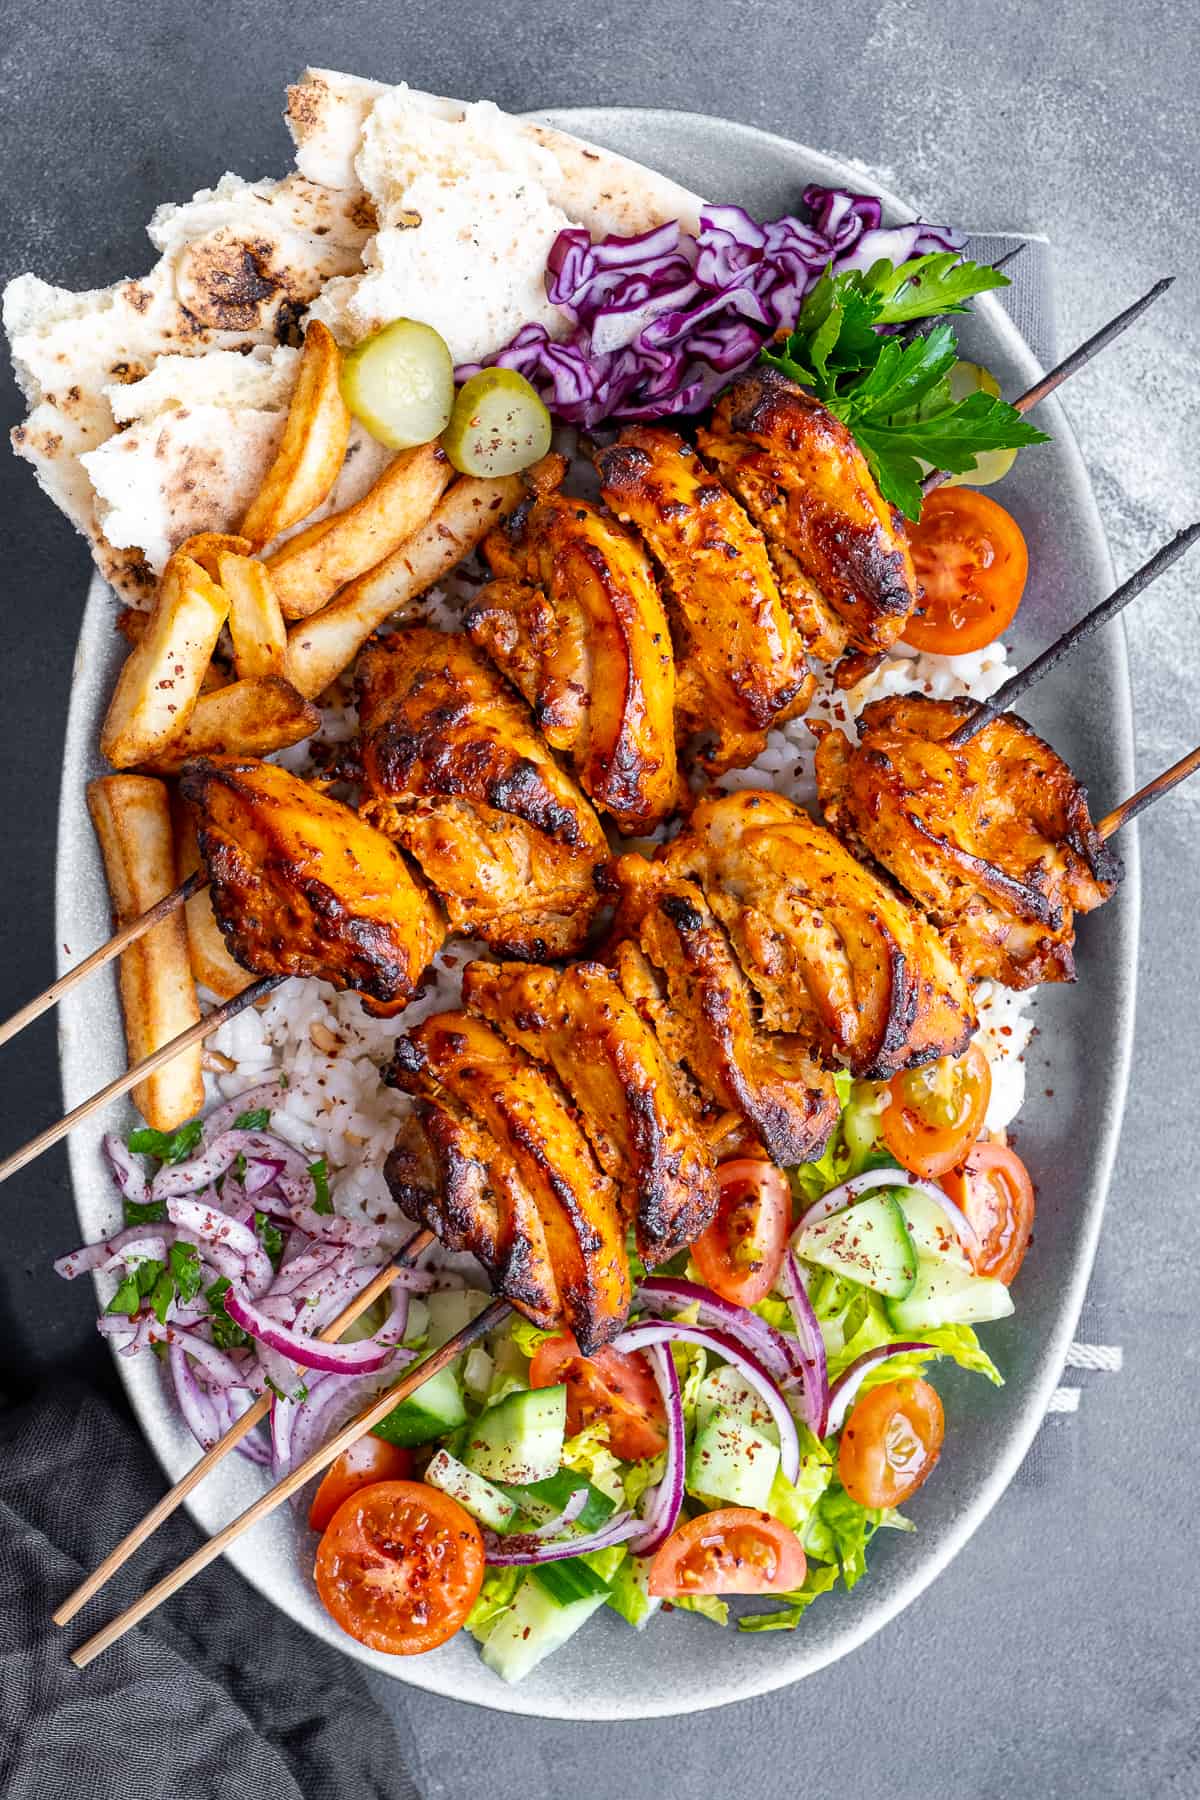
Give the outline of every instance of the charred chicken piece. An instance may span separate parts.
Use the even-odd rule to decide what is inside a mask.
[[[746,790],[700,803],[687,831],[667,846],[661,858],[670,873],[697,883],[728,933],[739,961],[759,997],[761,1022],[769,1030],[798,1035],[826,1065],[845,1062],[855,1076],[877,1079],[965,1049],[977,1023],[966,982],[935,931],[920,914],[855,859],[831,832],[814,823],[797,804],[768,791]]]
[[[762,534],[684,439],[670,429],[634,425],[623,430],[616,444],[597,455],[604,499],[621,520],[632,524],[648,545],[661,572],[677,649],[677,725],[680,741],[702,734],[717,740],[704,765],[712,774],[750,764],[764,747],[768,729],[805,711],[815,686],[802,638],[780,593]]]
[[[465,1002],[526,1052],[551,1067],[573,1101],[599,1161],[624,1197],[642,1259],[649,1267],[667,1259],[695,1239],[711,1221],[718,1200],[714,1165],[689,1102],[652,1030],[626,1000],[612,971],[597,963],[577,963],[563,972],[519,964],[493,965],[475,961],[464,973]]]
[[[615,868],[621,896],[614,932],[612,960],[627,998],[642,1012],[673,1065],[685,1067],[707,1100],[742,1115],[774,1162],[787,1167],[821,1155],[841,1111],[832,1075],[818,1065],[800,1037],[768,1033],[756,1022],[754,994],[708,901],[697,884],[670,874],[664,866],[633,855],[622,857]]]
[[[400,1040],[384,1080],[425,1102],[405,1130],[391,1164],[392,1191],[434,1231],[448,1223],[456,1245],[480,1256],[498,1289],[537,1323],[566,1322],[585,1350],[597,1348],[620,1330],[631,1299],[622,1220],[615,1193],[556,1082],[546,1070],[478,1017],[455,1010],[428,1018]]]
[[[1005,712],[989,722],[963,747],[951,748],[943,741],[972,713],[971,704],[903,694],[873,702],[859,716],[857,746],[831,728],[823,729],[816,760],[819,797],[826,819],[851,847],[874,858],[936,923],[959,966],[970,978],[987,977],[1015,989],[1074,978],[1074,914],[1092,910],[1111,896],[1122,874],[1119,859],[1100,841],[1089,814],[1086,793],[1065,763],[1018,716]]]
[[[734,381],[717,402],[710,429],[698,433],[699,449],[770,540],[790,556],[844,623],[850,648],[867,651],[885,649],[899,639],[917,598],[915,574],[902,519],[883,501],[863,455],[847,428],[810,394],[775,370],[758,367]]]
[[[444,903],[453,931],[482,938],[494,951],[539,960],[577,954],[601,902],[598,886],[610,859],[600,820],[576,784],[555,762],[536,733],[523,704],[465,636],[413,626],[371,643],[359,658],[357,677],[360,723],[358,761],[362,776],[361,812],[410,853]]]
[[[616,520],[588,502],[553,493],[527,501],[484,541],[484,553],[498,581],[483,590],[465,615],[469,633],[525,697],[548,744],[568,757],[586,794],[626,832],[647,831],[665,818],[679,799],[674,730],[674,659],[664,608],[644,549]]]
[[[411,999],[423,974],[445,939],[444,923],[428,893],[389,839],[345,806],[276,765],[251,759],[199,759],[184,766],[179,787],[193,814],[201,856],[211,884],[214,912],[232,956],[258,975],[314,976],[360,992],[369,1012],[397,1012]]]

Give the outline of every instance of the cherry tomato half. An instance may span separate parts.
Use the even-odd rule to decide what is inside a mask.
[[[358,1490],[343,1502],[331,1519],[317,1551],[315,1581],[325,1609],[348,1634],[374,1650],[400,1655],[423,1653],[447,1641],[463,1624],[479,1593],[485,1570],[484,1544],[477,1524],[455,1499],[422,1483],[403,1480],[378,1482]]]
[[[1012,1150],[999,1145],[977,1144],[959,1167],[942,1177],[946,1193],[960,1206],[979,1236],[981,1248],[974,1258],[975,1272],[1011,1284],[1023,1261],[1031,1239],[1035,1210],[1034,1186],[1024,1164]]]
[[[656,1553],[648,1573],[648,1591],[652,1596],[666,1598],[703,1594],[754,1594],[790,1592],[802,1584],[806,1571],[806,1558],[796,1534],[770,1514],[743,1507],[731,1507],[700,1515],[678,1527]]]
[[[881,1385],[862,1396],[850,1413],[839,1444],[838,1474],[850,1498],[866,1508],[886,1508],[901,1505],[924,1483],[938,1460],[944,1436],[944,1413],[938,1394],[926,1381],[912,1378]]]
[[[608,1422],[610,1450],[621,1459],[634,1461],[660,1454],[666,1446],[666,1420],[662,1399],[648,1361],[641,1353],[622,1353],[605,1346],[589,1357],[582,1356],[574,1335],[569,1332],[541,1342],[532,1358],[529,1377],[532,1389],[565,1384],[567,1389],[567,1432],[571,1436],[599,1418]]]
[[[413,1468],[412,1452],[366,1434],[340,1455],[327,1471],[315,1493],[309,1512],[309,1526],[322,1533],[344,1500],[363,1487],[379,1481],[410,1478]]]
[[[937,489],[924,501],[919,522],[908,529],[917,580],[925,592],[904,629],[904,641],[918,650],[957,655],[983,648],[999,637],[1011,622],[1020,604],[1028,573],[1028,551],[1022,532],[1013,518],[990,497],[966,487]]]
[[[718,1166],[720,1201],[713,1222],[693,1244],[691,1254],[706,1285],[726,1300],[749,1308],[764,1298],[775,1283],[784,1255],[791,1224],[792,1197],[789,1184],[782,1171],[769,1161],[740,1157]]]
[[[888,1084],[891,1100],[880,1116],[879,1130],[886,1146],[907,1171],[926,1178],[936,1178],[961,1162],[982,1128],[991,1094],[991,1071],[985,1053],[973,1042],[962,1057],[943,1059],[893,1077]]]

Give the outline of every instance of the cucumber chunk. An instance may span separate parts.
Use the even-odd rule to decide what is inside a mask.
[[[894,1329],[907,1335],[948,1325],[984,1323],[1009,1316],[1015,1309],[1007,1287],[993,1278],[973,1276],[947,1261],[922,1260],[919,1264],[916,1281],[907,1295],[886,1301],[886,1311]]]
[[[466,1413],[454,1374],[449,1368],[439,1371],[412,1394],[402,1401],[373,1428],[373,1434],[401,1447],[413,1447],[446,1435],[466,1422]]]
[[[720,1500],[736,1505],[764,1511],[780,1461],[779,1447],[733,1414],[716,1412],[705,1426],[698,1430],[687,1457],[685,1483],[689,1492],[709,1500]]]
[[[467,1435],[463,1459],[469,1469],[493,1481],[521,1485],[541,1481],[553,1475],[559,1468],[565,1434],[566,1410],[566,1387],[558,1386],[514,1393],[486,1411],[474,1422]]]
[[[561,1468],[547,1479],[521,1486],[511,1486],[506,1489],[507,1495],[534,1526],[542,1525],[563,1511],[573,1495],[581,1488],[586,1491],[587,1500],[574,1522],[574,1529],[583,1537],[600,1529],[616,1509],[616,1502],[581,1474],[568,1468]]]
[[[474,1289],[456,1289],[432,1292],[424,1297],[428,1312],[428,1349],[433,1350],[438,1348],[472,1321],[490,1303],[491,1295]]]
[[[514,370],[492,366],[471,377],[457,394],[450,423],[443,436],[443,447],[453,467],[467,475],[493,478],[515,474],[538,461],[549,452],[552,426],[549,412],[529,382]]]
[[[526,1579],[518,1590],[511,1607],[496,1620],[483,1647],[481,1660],[500,1678],[511,1684],[523,1679],[547,1656],[562,1646],[605,1602],[606,1594],[601,1593],[561,1606],[539,1583]]]
[[[366,338],[342,356],[341,391],[348,408],[380,443],[397,450],[431,442],[441,434],[450,420],[454,405],[453,359],[443,338],[430,326],[411,319],[397,319]]]
[[[890,1193],[874,1193],[812,1225],[802,1226],[792,1242],[797,1256],[889,1297],[902,1298],[911,1291],[917,1276],[917,1257],[900,1205]]]
[[[611,1586],[583,1558],[575,1557],[547,1563],[533,1568],[530,1576],[562,1607],[596,1596],[606,1600]]]
[[[759,1393],[742,1373],[732,1365],[724,1365],[707,1373],[697,1388],[695,1419],[697,1432],[702,1431],[714,1418],[722,1414],[735,1419],[776,1445],[779,1440],[778,1427]]]
[[[971,1265],[953,1228],[942,1209],[923,1191],[909,1187],[898,1187],[893,1193],[903,1213],[908,1232],[919,1260],[945,1261],[970,1274]]]
[[[486,1479],[472,1471],[443,1449],[438,1451],[425,1470],[424,1480],[457,1500],[474,1518],[498,1533],[507,1530],[515,1518],[517,1511],[516,1503]]]

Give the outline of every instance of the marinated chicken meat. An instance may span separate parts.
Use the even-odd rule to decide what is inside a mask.
[[[974,710],[971,704],[903,694],[873,702],[859,716],[857,746],[829,727],[822,734],[815,762],[820,800],[827,821],[857,853],[874,857],[938,926],[951,954],[969,978],[987,977],[1015,989],[1074,978],[1074,914],[1093,910],[1112,895],[1122,872],[1119,860],[1100,840],[1089,815],[1086,793],[1065,763],[1019,718],[1008,712],[991,719],[961,748],[943,742]]]
[[[677,732],[681,743],[694,736],[716,737],[704,764],[712,774],[750,764],[765,746],[767,729],[805,711],[815,686],[803,639],[782,597],[762,534],[684,439],[670,429],[634,425],[623,430],[616,444],[597,455],[604,499],[621,520],[632,524],[648,545],[662,576],[676,649]]]
[[[637,540],[606,513],[585,501],[551,493],[530,498],[484,540],[484,553],[497,580],[482,591],[465,616],[469,632],[529,703],[548,745],[567,756],[586,794],[625,832],[643,832],[663,821],[679,799],[674,728],[675,683],[674,660],[665,612],[646,553]]]
[[[911,906],[853,858],[833,833],[814,823],[798,805],[769,791],[745,790],[699,803],[685,832],[659,853],[667,870],[700,886],[759,999],[761,1023],[769,1031],[798,1035],[824,1065],[846,1063],[856,1076],[876,1079],[965,1049],[977,1023],[967,984],[934,930]]]
[[[465,970],[463,991],[467,1005],[526,1052],[552,1069],[571,1099],[602,1167],[616,1184],[630,1222],[635,1226],[639,1254],[649,1267],[662,1262],[693,1241],[712,1220],[718,1197],[712,1158],[696,1122],[694,1107],[652,1030],[626,999],[613,972],[598,963],[579,963],[562,972],[529,965],[474,962]]]
[[[415,1097],[418,1103],[389,1162],[388,1177],[398,1202],[455,1247],[472,1250],[486,1265],[496,1288],[538,1324],[567,1323],[584,1350],[596,1348],[618,1332],[630,1305],[630,1281],[623,1222],[614,1186],[597,1162],[587,1137],[553,1076],[483,1020],[466,1012],[456,1011],[431,1016],[398,1041],[385,1080]]]
[[[800,386],[770,368],[757,368],[736,379],[717,401],[710,428],[698,432],[699,449],[773,545],[787,554],[782,567],[806,579],[841,620],[849,648],[868,652],[885,649],[899,639],[917,598],[915,574],[902,519],[883,501],[862,453],[846,426]]]
[[[407,1003],[444,940],[445,928],[438,909],[395,845],[367,821],[277,765],[252,760],[212,758],[184,765],[179,788],[194,817],[201,857],[210,880],[214,911],[230,952],[241,965],[260,975],[314,976],[360,992],[369,1012],[392,1013]]]
[[[833,1076],[818,1065],[801,1037],[769,1033],[757,1022],[755,997],[727,936],[699,886],[640,856],[622,857],[615,868],[621,895],[611,957],[626,996],[647,1019],[671,1063],[686,1069],[706,1099],[743,1117],[771,1159],[785,1167],[819,1157],[838,1119],[840,1109]]]
[[[371,643],[359,658],[357,677],[360,725],[358,760],[362,778],[361,812],[410,852],[444,903],[453,930],[480,938],[496,952],[538,960],[574,955],[582,946],[601,899],[598,885],[609,862],[608,846],[597,815],[573,779],[559,767],[534,730],[525,706],[465,636],[413,626]]]

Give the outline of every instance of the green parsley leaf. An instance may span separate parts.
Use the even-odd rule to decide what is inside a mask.
[[[167,1314],[176,1292],[175,1280],[169,1269],[163,1268],[158,1276],[150,1293],[150,1307],[161,1326],[167,1323]]]
[[[198,1143],[203,1131],[201,1120],[192,1120],[181,1127],[172,1135],[148,1128],[137,1129],[130,1134],[127,1140],[128,1148],[135,1153],[152,1155],[164,1164],[175,1164],[186,1158]]]
[[[965,302],[976,294],[1009,285],[1009,279],[994,268],[960,260],[956,251],[930,253],[897,266],[885,262],[876,264],[867,274],[873,288],[882,300],[877,321],[882,324],[894,324],[966,311]]]
[[[105,1310],[109,1314],[127,1313],[131,1318],[136,1316],[140,1308],[141,1296],[139,1292],[136,1275],[130,1273],[122,1279]]]
[[[247,1163],[246,1158],[243,1152],[239,1151],[234,1159],[233,1168],[234,1175],[238,1181],[244,1181],[247,1168]]]
[[[259,1130],[264,1129],[269,1125],[270,1117],[270,1110],[266,1107],[262,1107],[240,1114],[234,1121],[233,1128],[240,1130]]]
[[[225,1309],[224,1296],[232,1284],[226,1277],[218,1277],[204,1292],[210,1308],[210,1328],[214,1344],[220,1349],[229,1350],[246,1346],[250,1340],[245,1331],[230,1318]]]
[[[331,1214],[333,1210],[328,1177],[327,1160],[323,1157],[308,1166],[308,1172],[314,1183],[315,1195],[313,1210],[320,1214]]]
[[[186,1304],[192,1301],[199,1293],[202,1281],[202,1269],[197,1247],[183,1242],[177,1242],[169,1248],[169,1265],[181,1302]]]
[[[125,1199],[123,1206],[125,1223],[129,1226],[163,1221],[166,1216],[166,1200],[151,1201],[143,1204]]]
[[[261,1243],[273,1265],[277,1267],[283,1251],[284,1243],[283,1233],[272,1221],[269,1216],[261,1212],[255,1212],[255,1229]]]

